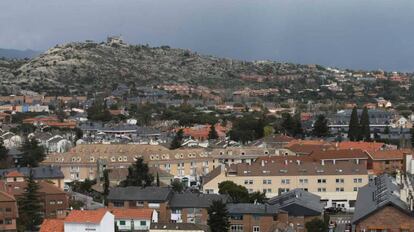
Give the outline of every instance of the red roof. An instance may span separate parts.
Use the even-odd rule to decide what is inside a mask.
[[[118,209],[111,209],[111,213],[113,213],[114,214],[116,219],[146,219],[151,220],[153,210],[151,209],[128,209],[120,208]]]
[[[104,216],[108,211],[106,209],[102,209],[100,210],[75,210],[71,211],[64,221],[70,223],[85,223],[98,224],[100,223]]]
[[[347,142],[343,142],[339,143],[338,148],[343,149],[359,149],[367,151],[377,151],[381,149],[384,145],[384,143],[372,142],[357,142],[345,141]]]
[[[380,151],[372,151],[368,152],[369,156],[374,160],[403,160],[405,154],[409,153],[408,151],[404,150],[384,150]]]
[[[64,221],[61,219],[44,219],[43,223],[41,224],[40,231],[38,232],[64,232]]]
[[[7,174],[6,173],[6,177],[24,177],[24,174],[21,173],[16,170],[14,170],[12,171]]]

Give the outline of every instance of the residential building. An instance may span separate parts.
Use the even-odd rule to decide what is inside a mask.
[[[70,212],[68,216],[64,220],[64,232],[71,232],[88,231],[111,232],[115,232],[115,227],[114,225],[115,219],[114,215],[105,209],[101,209],[97,210],[93,210],[89,211],[83,210],[74,210]]]
[[[359,190],[354,214],[352,220],[352,222],[355,227],[355,231],[359,232],[380,231],[413,231],[414,225],[414,216],[413,205],[412,186],[410,180],[406,179],[398,173],[396,180],[386,174],[377,177]]]
[[[209,226],[189,223],[178,223],[180,224],[174,223],[152,223],[149,231],[152,232],[201,232],[206,232],[210,231],[208,227]]]
[[[0,191],[0,231],[16,231],[16,221],[18,217],[18,209],[15,197],[5,191]]]
[[[158,222],[170,222],[170,217],[168,209],[168,205],[173,193],[170,187],[147,187],[145,188],[133,186],[128,187],[119,187],[111,189],[109,194],[107,198],[108,202],[108,207],[111,209],[121,208],[134,209],[150,209],[156,211],[158,217],[153,221]]]
[[[0,169],[0,177],[8,179],[6,180],[9,181],[13,180],[8,178],[20,177],[23,179],[28,176],[30,172],[32,172],[33,178],[38,181],[41,180],[54,184],[58,188],[62,189],[64,188],[64,184],[63,182],[64,176],[59,167],[55,166],[42,166],[38,167],[34,167],[32,168],[24,167],[5,169]]]
[[[366,153],[369,155],[368,168],[372,170],[375,175],[379,175],[385,173],[393,174],[397,172],[398,170],[401,171],[405,170],[404,163],[404,157],[409,154],[413,154],[411,150],[380,150],[376,151],[371,151]]]
[[[64,220],[62,219],[44,219],[40,227],[40,228],[39,232],[64,232]]]
[[[149,209],[129,209],[117,208],[113,208],[109,211],[114,215],[115,219],[115,224],[117,227],[119,232],[120,231],[148,231],[150,228],[152,217],[153,211],[155,210]]]
[[[280,195],[294,189],[299,188],[320,196],[326,207],[335,207],[344,208],[352,210],[357,196],[358,189],[368,183],[368,171],[364,162],[359,163],[353,160],[338,162],[330,162],[298,160],[292,159],[279,159],[259,160],[251,164],[243,163],[230,166],[226,168],[218,168],[214,170],[212,175],[207,175],[203,182],[202,188],[205,193],[218,193],[218,184],[224,181],[232,181],[247,188],[249,192],[259,191],[260,192],[265,192],[268,198]]]

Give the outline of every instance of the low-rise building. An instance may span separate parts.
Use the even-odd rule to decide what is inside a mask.
[[[375,151],[368,151],[367,153],[369,156],[368,167],[375,175],[379,175],[385,173],[390,173],[388,174],[396,173],[398,169],[399,171],[404,170],[404,157],[408,154],[412,154],[412,150],[379,150]]]
[[[115,219],[114,215],[107,210],[103,209],[93,210],[89,211],[83,210],[74,210],[70,212],[68,216],[64,220],[64,232],[70,232],[89,231],[110,232],[114,232],[115,228],[114,223]]]
[[[153,210],[151,209],[128,209],[114,208],[109,211],[115,216],[115,224],[118,229],[118,231],[148,231],[150,228],[152,218]]]
[[[16,221],[18,217],[18,210],[16,200],[14,196],[4,191],[0,191],[0,231],[16,231]]]
[[[410,231],[414,228],[414,215],[413,204],[412,187],[403,177],[402,179],[398,173],[396,180],[385,174],[375,178],[375,179],[359,190],[355,210],[353,217],[352,222],[355,227],[355,231],[359,232],[366,231]]]

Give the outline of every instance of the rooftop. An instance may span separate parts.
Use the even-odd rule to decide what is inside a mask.
[[[103,209],[99,209],[101,210],[72,210],[69,214],[65,219],[64,222],[67,223],[82,223],[99,224],[105,215],[108,211]]]
[[[129,186],[127,187],[119,187],[111,189],[107,199],[112,200],[137,200],[141,201],[162,202],[167,201],[171,196],[172,192],[171,188],[163,187],[144,187]]]

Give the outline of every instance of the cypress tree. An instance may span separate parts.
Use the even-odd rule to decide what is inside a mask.
[[[314,124],[313,131],[313,135],[319,137],[324,137],[328,135],[329,133],[328,121],[324,115],[318,115],[317,119]]]
[[[360,138],[361,136],[364,141],[371,141],[370,126],[369,116],[367,107],[364,107],[362,112],[361,117],[360,124],[361,126],[360,133],[361,131]]]
[[[348,137],[350,141],[358,141],[360,133],[360,127],[358,117],[357,109],[355,106],[352,111],[350,120],[349,125],[348,133]]]
[[[149,173],[149,169],[148,165],[144,162],[142,158],[138,158],[134,164],[128,168],[128,174],[126,178],[121,184],[121,186],[125,187],[130,186],[139,186],[143,187],[150,186],[154,180],[153,176]]]
[[[208,209],[208,215],[209,215],[207,223],[210,228],[210,232],[228,232],[229,230],[230,225],[228,212],[226,206],[226,204],[221,201],[213,201],[211,205]]]
[[[184,134],[183,129],[180,129],[176,134],[171,143],[170,148],[171,149],[176,149],[180,147],[181,147],[182,142]]]
[[[218,134],[215,128],[215,126],[213,123],[210,128],[209,134],[208,135],[208,139],[211,140],[216,139],[218,138]]]
[[[159,188],[160,184],[159,174],[157,171],[156,178],[156,184]]]
[[[18,224],[20,229],[24,231],[37,231],[43,220],[42,214],[43,208],[40,201],[39,196],[39,185],[35,181],[33,175],[33,171],[31,170],[28,177],[26,179],[27,185],[24,192],[22,197],[18,200],[19,212]]]

